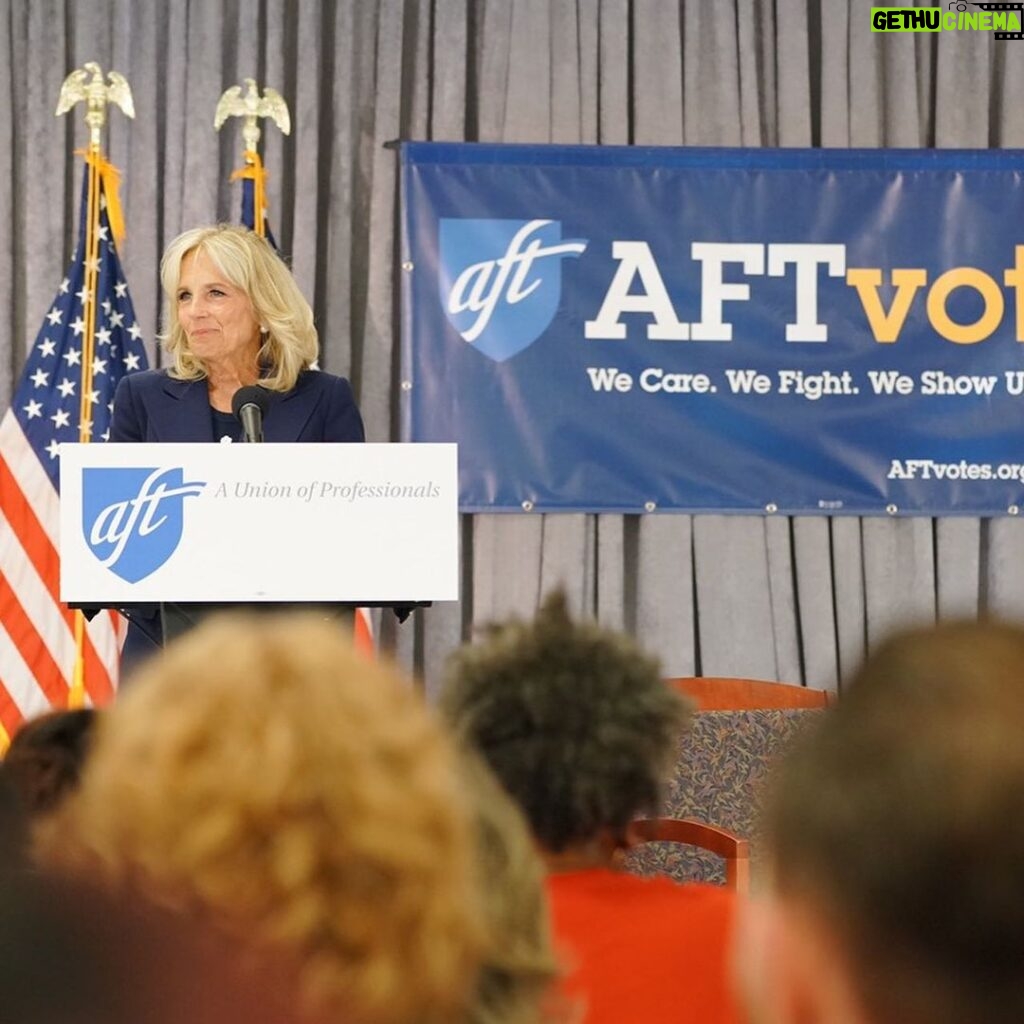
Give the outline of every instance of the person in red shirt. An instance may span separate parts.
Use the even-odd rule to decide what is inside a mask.
[[[441,701],[442,710],[462,740],[481,753],[503,785],[523,809],[546,861],[553,928],[565,971],[563,989],[584,1024],[729,1024],[741,1020],[730,986],[730,955],[735,897],[723,888],[635,877],[619,869],[622,855],[636,840],[632,821],[658,809],[661,785],[689,713],[684,700],[663,682],[658,662],[645,654],[629,639],[590,622],[572,621],[562,592],[550,595],[532,624],[516,621],[494,627],[485,642],[462,648],[451,661]]]

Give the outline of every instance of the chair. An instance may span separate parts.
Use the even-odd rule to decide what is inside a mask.
[[[697,704],[691,727],[680,737],[676,762],[668,776],[664,800],[657,814],[666,818],[699,821],[749,843],[747,863],[756,882],[757,868],[756,829],[760,791],[776,760],[802,728],[835,700],[831,693],[788,684],[742,679],[714,678],[681,678],[667,681]],[[683,847],[677,841],[659,842],[651,840],[632,850],[625,861],[629,870],[642,875],[667,874],[681,881],[729,882],[727,855],[699,843]]]
[[[653,842],[684,844],[712,852],[725,860],[725,887],[740,893],[749,892],[750,878],[750,845],[748,841],[725,829],[692,819],[685,819],[666,817],[638,819],[634,824],[643,844]]]
[[[746,710],[778,708],[825,708],[835,701],[835,694],[827,691],[784,683],[735,678],[693,677],[683,677],[667,680],[671,685],[696,703],[698,711]]]

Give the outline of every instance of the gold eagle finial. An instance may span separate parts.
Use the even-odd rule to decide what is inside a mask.
[[[281,94],[271,87],[265,87],[261,98],[255,79],[245,78],[247,90],[243,96],[241,85],[230,86],[222,95],[215,110],[214,127],[218,131],[229,116],[244,117],[243,138],[246,150],[255,151],[260,135],[259,118],[271,118],[285,135],[290,134],[290,117],[287,105]]]
[[[102,69],[98,63],[91,61],[67,75],[60,90],[55,116],[60,116],[72,109],[77,103],[84,100],[87,104],[86,121],[90,129],[90,144],[98,147],[100,143],[100,133],[106,119],[106,106],[110,103],[116,104],[129,118],[134,118],[135,114],[131,90],[124,76],[115,71],[110,71],[107,76],[109,84],[105,84]]]

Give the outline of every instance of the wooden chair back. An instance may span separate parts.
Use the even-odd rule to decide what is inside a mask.
[[[726,829],[692,819],[665,817],[641,819],[634,823],[638,835],[642,837],[642,842],[668,842],[685,844],[709,851],[724,859],[726,887],[739,893],[748,893],[750,884],[750,844],[747,840]]]
[[[682,677],[668,680],[670,684],[695,702],[697,711],[720,711],[766,709],[824,708],[834,702],[836,695],[829,691],[810,688],[784,683],[737,678],[713,677]]]

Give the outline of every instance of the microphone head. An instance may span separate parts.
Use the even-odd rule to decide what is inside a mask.
[[[259,410],[261,414],[265,414],[269,405],[268,391],[259,386],[253,385],[239,388],[235,393],[232,399],[232,413],[238,419],[242,409],[248,405],[255,405]]]

